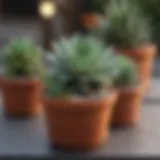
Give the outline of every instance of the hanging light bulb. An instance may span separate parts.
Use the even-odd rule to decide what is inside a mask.
[[[39,13],[41,17],[45,19],[49,19],[54,17],[56,13],[56,6],[54,2],[52,1],[54,0],[44,0],[40,2],[39,9]]]

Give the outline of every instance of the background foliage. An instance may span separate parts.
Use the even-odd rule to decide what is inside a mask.
[[[148,16],[150,20],[152,25],[153,37],[155,41],[159,44],[160,44],[159,34],[160,22],[160,10],[159,8],[160,4],[160,0],[137,0],[137,1],[142,9],[143,9],[144,13]]]

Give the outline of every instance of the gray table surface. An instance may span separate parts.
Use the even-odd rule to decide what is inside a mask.
[[[159,84],[157,82],[157,86],[152,87],[152,88],[149,92],[148,96],[144,102],[142,106],[141,118],[138,124],[129,128],[123,128],[111,129],[110,139],[103,147],[97,150],[90,152],[84,153],[80,152],[75,153],[63,152],[56,150],[51,150],[48,143],[45,125],[43,114],[38,117],[27,119],[10,119],[6,117],[3,112],[3,105],[1,105],[0,110],[0,155],[15,156],[38,156],[45,157],[50,156],[73,157],[79,156],[86,157],[96,158],[100,157],[121,156],[153,156],[160,155],[160,107],[158,103],[148,103],[147,100],[150,97],[152,100],[151,91],[154,92],[153,87],[157,88]]]

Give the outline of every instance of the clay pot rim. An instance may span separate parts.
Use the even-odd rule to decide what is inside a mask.
[[[56,109],[57,111],[66,112],[72,112],[72,111],[80,114],[80,113],[84,114],[84,111],[87,114],[91,112],[98,112],[102,109],[107,108],[105,107],[112,107],[109,105],[110,106],[106,105],[108,104],[117,97],[117,91],[113,92],[112,92],[106,96],[101,97],[103,98],[97,99],[87,99],[79,101],[80,100],[73,101],[65,99],[59,99],[52,97],[44,97],[43,100],[47,107],[51,109]]]
[[[115,49],[124,50],[132,51],[133,50],[139,50],[144,48],[153,47],[157,47],[156,43],[148,43],[150,42],[146,43],[142,45],[138,46],[140,47],[130,48],[131,47],[127,48],[125,48],[121,47],[123,48],[119,47],[114,47]]]
[[[73,114],[72,112],[77,113],[79,116],[83,114],[90,114],[92,112],[96,113],[107,107],[113,107],[111,106],[110,106],[110,102],[116,98],[117,96],[117,92],[113,92],[105,96],[104,96],[100,99],[87,99],[79,101],[80,100],[73,101],[65,99],[56,99],[52,97],[44,97],[43,100],[47,108],[54,109],[57,111],[64,113],[68,113]],[[109,105],[107,105],[108,103]]]
[[[21,77],[17,78],[19,77],[13,78],[15,77],[11,78],[8,78],[4,76],[2,76],[1,79],[9,82],[12,81],[18,82],[16,81],[20,82],[21,81],[32,81],[39,80],[39,78],[35,76],[31,77]]]
[[[140,46],[136,48],[125,48],[115,47],[115,50],[120,53],[122,52],[120,51],[125,52],[123,51],[128,52],[133,52],[133,50],[136,54],[137,52],[137,56],[138,54],[139,56],[145,54],[144,52],[140,53],[140,51],[147,48],[151,48],[155,50],[157,50],[157,45],[154,43],[147,43],[145,44]]]
[[[40,79],[38,77],[24,78],[25,77],[19,78],[15,78],[11,79],[13,78],[9,79],[11,78],[2,77],[1,80],[2,87],[3,86],[27,86],[34,85],[40,83]]]
[[[117,91],[118,90],[114,89],[109,90],[111,91],[105,92],[105,94],[103,94],[99,96],[100,95],[94,96],[82,96],[76,95],[65,97],[61,96],[63,97],[59,96],[60,97],[56,96],[52,96],[46,95],[44,97],[49,100],[50,99],[61,101],[62,100],[68,102],[74,103],[75,102],[81,102],[94,101],[98,101],[105,98],[106,97],[111,96],[109,95],[113,95],[117,93]]]

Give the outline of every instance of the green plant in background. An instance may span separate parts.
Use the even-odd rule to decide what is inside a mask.
[[[116,79],[115,77],[114,85],[117,87],[125,87],[134,86],[138,84],[138,79],[136,66],[131,60],[124,56],[120,55],[116,57],[116,63],[119,70],[119,75],[118,73]]]
[[[109,0],[83,0],[83,8],[85,12],[89,12],[100,13],[104,13],[105,11],[105,7]]]
[[[155,24],[159,23],[160,17],[160,12],[159,8],[160,4],[160,0],[137,0],[137,1],[140,5],[141,8],[150,19],[152,20],[153,24]]]
[[[113,50],[109,48],[105,49],[104,45],[101,42],[90,36],[84,37],[79,35],[75,35],[69,39],[64,38],[54,45],[55,47],[55,51],[53,67],[53,72],[47,82],[47,86],[48,90],[47,91],[49,95],[55,95],[68,94],[72,94],[89,95],[94,92],[95,93],[101,92],[105,87],[109,87],[111,85],[113,77],[115,76],[117,71],[114,61]]]
[[[148,19],[143,15],[138,7],[137,3],[133,1],[125,0],[112,0],[107,6],[107,21],[105,22],[95,31],[96,35],[104,39],[105,42],[111,45],[115,46],[119,48],[135,48],[139,47],[139,46],[150,42],[151,38],[151,34],[150,25]]]
[[[159,35],[160,19],[160,10],[159,8],[160,4],[160,0],[137,0],[137,1],[139,4],[141,8],[145,14],[150,20],[151,21],[152,29],[153,40],[157,42],[156,43],[160,44],[159,43]]]
[[[4,53],[4,58],[3,56],[4,62],[4,68],[6,76],[15,78],[22,77],[42,77],[44,72],[44,68],[40,51],[35,45],[35,44],[28,40],[22,39],[18,39],[20,40],[14,40],[9,43],[5,48]]]

